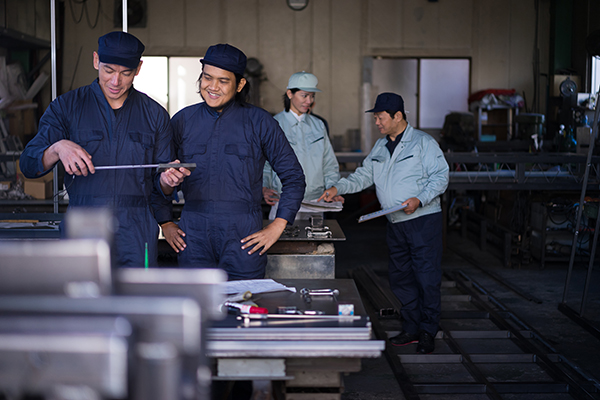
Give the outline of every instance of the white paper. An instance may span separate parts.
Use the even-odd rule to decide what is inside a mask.
[[[407,205],[403,205],[402,204],[389,208],[380,210],[376,212],[364,215],[359,218],[359,223],[372,219],[392,213],[401,210],[401,209],[406,208]]]
[[[253,280],[245,280],[229,281],[221,284],[223,293],[228,294],[233,294],[242,293],[249,291],[253,294],[288,290],[295,293],[297,288],[293,287],[288,287],[271,279],[257,279]]]

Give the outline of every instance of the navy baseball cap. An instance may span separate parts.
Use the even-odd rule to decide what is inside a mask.
[[[142,42],[133,35],[125,32],[115,31],[101,36],[98,40],[98,53],[100,62],[107,64],[115,64],[134,69],[138,67],[142,54],[146,48]]]
[[[366,113],[371,112],[375,113],[385,111],[391,111],[395,112],[400,111],[405,114],[403,97],[394,93],[386,92],[378,95],[375,104],[374,108],[369,110],[365,111]]]
[[[246,55],[240,50],[235,47],[228,44],[218,44],[209,47],[204,57],[200,60],[202,64],[208,64],[231,72],[235,74],[243,76],[246,67],[247,59]]]

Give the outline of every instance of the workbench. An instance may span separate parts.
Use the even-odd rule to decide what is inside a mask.
[[[336,220],[322,220],[322,227],[316,229],[310,220],[297,220],[292,224],[287,226],[279,239],[267,252],[268,259],[265,278],[278,279],[335,279],[335,252],[334,243],[346,240],[344,233]],[[273,221],[264,220],[263,227]]]
[[[252,381],[255,388],[267,386],[271,390],[282,392],[286,399],[340,399],[343,388],[342,374],[360,371],[362,358],[378,358],[385,347],[385,342],[372,339],[371,325],[353,280],[347,279],[277,279],[276,281],[288,287],[295,287],[297,292],[281,291],[256,295],[253,299],[257,305],[269,309],[269,315],[263,319],[246,319],[242,316],[228,315],[226,319],[214,322],[207,332],[207,356],[213,360],[213,380]],[[338,296],[312,296],[308,303],[300,293],[302,288],[315,289],[339,289]],[[309,310],[324,313],[317,316],[277,314],[279,307],[294,307],[301,312]],[[354,316],[338,316],[338,304],[353,304]]]

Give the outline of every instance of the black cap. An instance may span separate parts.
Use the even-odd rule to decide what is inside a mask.
[[[235,47],[228,44],[218,44],[209,47],[203,59],[199,60],[204,64],[208,64],[234,73],[235,74],[243,76],[246,67],[247,59],[246,55],[240,50]]]
[[[119,31],[115,31],[101,36],[98,40],[98,53],[100,62],[107,64],[115,64],[134,69],[138,67],[141,57],[145,47],[141,41],[134,36],[128,33]]]
[[[401,96],[394,93],[386,92],[378,95],[375,104],[374,108],[373,108],[364,112],[371,112],[375,113],[385,111],[391,111],[395,112],[400,111],[404,114],[404,102]]]

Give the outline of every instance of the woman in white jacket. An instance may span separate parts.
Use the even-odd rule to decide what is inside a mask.
[[[295,153],[305,174],[306,188],[303,201],[316,200],[323,193],[324,189],[335,185],[340,178],[339,165],[336,158],[324,124],[322,120],[310,114],[315,98],[315,93],[322,91],[317,88],[318,80],[315,75],[303,71],[293,74],[289,79],[287,88],[283,98],[285,110],[279,113],[274,117],[279,123]],[[265,163],[263,174],[263,195],[266,203],[272,206],[269,220],[276,215],[278,197],[281,192],[281,182],[268,163]],[[305,213],[301,211],[297,214],[296,219],[306,219],[315,213]],[[337,196],[336,201],[343,201],[342,196]]]

